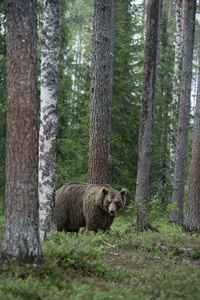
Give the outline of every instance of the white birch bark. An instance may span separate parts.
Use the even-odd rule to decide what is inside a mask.
[[[38,187],[39,197],[40,234],[40,238],[44,239],[49,232],[56,229],[55,212],[54,208],[55,204],[55,173],[56,151],[57,118],[57,75],[58,71],[57,64],[58,55],[59,33],[58,31],[59,27],[59,0],[46,0],[45,2],[43,22],[42,40],[41,53],[41,95],[40,118],[39,147],[39,183]]]
[[[175,48],[175,52],[174,71],[173,90],[173,103],[175,107],[178,103],[179,98],[178,94],[179,86],[180,86],[179,73],[179,66],[181,54],[181,34],[182,30],[181,21],[181,8],[182,0],[176,0],[176,31]],[[175,158],[175,149],[174,145],[175,135],[175,129],[172,123],[171,128],[172,134],[170,151],[170,155],[172,163],[173,164],[174,164]],[[171,110],[171,119],[174,120],[175,118],[175,112]]]

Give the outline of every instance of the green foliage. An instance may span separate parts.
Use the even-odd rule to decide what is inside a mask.
[[[87,236],[83,235],[71,234],[58,233],[54,234],[50,237],[49,241],[45,242],[43,246],[43,253],[48,259],[50,261],[54,260],[58,266],[62,267],[65,269],[73,268],[73,269],[87,272],[88,275],[94,274],[97,276],[106,276],[106,273],[109,273],[109,266],[105,263],[103,255],[105,254],[105,249],[101,243],[106,243],[102,239],[102,233],[95,235],[91,231]]]
[[[152,160],[151,183],[152,200],[150,204],[150,210],[155,210],[155,205],[160,214],[164,214],[168,205],[171,201],[172,185],[171,171],[172,167],[170,159],[171,133],[172,122],[178,122],[176,116],[175,121],[172,120],[170,114],[172,110],[176,113],[172,101],[173,93],[173,73],[174,51],[172,46],[169,42],[168,19],[167,14],[164,10],[162,17],[159,58],[157,76],[157,83],[155,101],[154,128],[153,126],[153,143]],[[173,128],[177,125],[174,123]]]
[[[115,38],[115,57],[114,66],[113,99],[112,118],[111,141],[109,168],[109,180],[112,185],[119,189],[123,186],[126,187],[133,197],[135,189],[136,171],[138,155],[139,121],[140,111],[140,98],[142,87],[142,73],[143,57],[140,55],[144,48],[143,42],[141,38],[133,38],[137,36],[141,36],[144,29],[139,19],[139,7],[135,5],[131,1],[125,0],[127,1],[117,1]]]
[[[92,28],[92,1],[77,1],[61,1],[60,43],[59,64],[58,97],[58,129],[57,144],[56,187],[58,188],[70,181],[76,180],[79,181],[87,181],[87,176],[88,155],[89,147],[89,97],[90,75],[90,68],[91,50],[92,42],[91,38]]]
[[[42,244],[44,259],[43,264],[23,265],[19,266],[15,260],[0,263],[0,300],[19,299],[41,299],[47,300],[78,299],[82,300],[120,299],[124,300],[131,299],[135,300],[144,299],[198,299],[200,295],[199,279],[200,271],[198,267],[200,250],[198,235],[186,235],[180,226],[173,224],[168,224],[162,219],[153,224],[160,232],[145,231],[141,233],[133,231],[127,233],[126,228],[132,220],[129,216],[121,214],[115,221],[109,233],[98,232],[97,234],[91,233],[84,235],[58,233],[50,234],[48,241]],[[165,246],[166,249],[158,246]]]

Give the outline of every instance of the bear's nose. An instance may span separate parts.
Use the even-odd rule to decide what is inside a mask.
[[[114,210],[110,210],[110,214],[112,217],[115,213],[115,211]]]

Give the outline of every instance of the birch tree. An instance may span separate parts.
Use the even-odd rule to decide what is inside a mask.
[[[55,173],[56,151],[57,118],[57,76],[58,72],[57,63],[58,55],[59,33],[58,31],[59,27],[59,0],[46,0],[45,3],[44,10],[41,51],[41,95],[40,118],[39,147],[39,203],[40,225],[40,236],[43,240],[49,232],[56,229],[55,212],[54,208],[55,204]]]
[[[200,125],[200,60],[199,58],[198,77],[198,88],[196,108],[194,122],[194,127],[192,147],[191,165],[190,170],[189,183],[187,199],[187,204],[186,211],[184,219],[184,226],[185,226],[187,230],[199,229],[200,223],[200,129],[199,131]]]
[[[102,183],[108,183],[108,163],[111,119],[112,99],[112,94],[113,58],[114,54],[112,49],[113,49],[113,44],[112,39],[114,39],[114,24],[112,16],[112,4],[115,11],[116,2],[115,0],[109,1],[111,0],[94,0],[93,27],[92,55],[91,72],[90,99],[90,143],[89,152],[88,175],[88,182],[97,184]]]
[[[181,8],[182,0],[176,0],[176,30],[175,47],[175,51],[174,70],[173,91],[173,103],[175,108],[177,107],[179,99],[179,92],[180,82],[179,78],[180,72],[179,70],[181,53],[181,29],[182,31],[181,22]],[[175,158],[175,149],[174,145],[175,141],[175,129],[172,122],[171,128],[172,132],[172,136],[170,152],[170,156],[173,164],[174,164]],[[171,119],[175,121],[175,114],[176,114],[175,110],[171,110]],[[172,165],[172,169],[174,169],[174,166]]]
[[[7,127],[6,150],[6,180],[5,203],[5,216],[3,240],[1,250],[2,258],[14,257],[23,262],[31,262],[42,255],[39,236],[38,194],[38,136],[37,125],[38,121],[37,102],[37,22],[36,18],[37,14],[37,0],[32,0],[28,1],[24,0],[19,1],[11,0],[6,0],[7,12],[7,36],[6,40],[7,46]]]
[[[182,223],[183,221],[184,192],[185,182],[185,177],[187,157],[188,130],[189,125],[190,105],[191,84],[192,76],[193,45],[194,45],[195,18],[196,6],[196,0],[187,0],[186,3],[186,14],[184,38],[183,57],[182,69],[180,98],[179,115],[177,137],[175,167],[173,188],[172,199],[172,205],[176,208],[171,210],[170,219],[175,222]]]
[[[153,113],[154,102],[155,86],[156,77],[157,55],[157,47],[159,11],[159,1],[155,0],[149,0],[147,3],[146,36],[145,49],[144,66],[143,73],[143,83],[142,100],[140,120],[139,150],[138,159],[138,166],[136,187],[136,191],[135,202],[136,206],[134,218],[134,223],[140,226],[144,226],[148,223],[149,215],[150,184],[150,168],[151,164],[152,142]]]

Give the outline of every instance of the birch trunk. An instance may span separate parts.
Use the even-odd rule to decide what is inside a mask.
[[[187,157],[188,130],[189,125],[190,105],[191,84],[192,74],[193,48],[194,41],[195,21],[196,4],[196,0],[188,0],[186,4],[186,19],[184,41],[182,70],[181,87],[178,125],[177,140],[176,151],[175,168],[173,189],[172,198],[172,204],[176,209],[171,210],[170,219],[175,222],[182,223],[183,221],[184,192],[185,182],[185,176]]]
[[[189,185],[187,199],[187,203],[186,212],[184,220],[184,225],[188,228],[192,227],[192,229],[197,228],[199,231],[200,221],[200,129],[199,131],[200,125],[200,64],[199,63],[198,74],[198,86],[197,101],[194,122],[194,130],[193,135],[192,150],[191,165],[190,170]],[[200,63],[200,56],[199,61]]]
[[[181,53],[181,8],[182,0],[176,0],[176,31],[175,48],[175,52],[174,71],[173,90],[173,103],[175,107],[177,107],[179,99],[179,92],[178,94],[180,84],[179,75],[180,75],[179,68]],[[172,169],[174,173],[175,151],[176,153],[174,144],[175,142],[176,131],[172,123],[171,127],[172,135],[171,139],[170,156],[172,164]],[[172,111],[171,112],[171,119],[175,121],[175,114],[174,110]]]
[[[42,257],[39,234],[38,195],[38,134],[37,125],[38,121],[37,102],[37,22],[36,18],[37,12],[37,0],[26,1],[26,0],[17,1],[13,0],[7,0],[7,35],[6,39],[7,47],[7,126],[6,149],[6,180],[5,203],[5,216],[3,240],[1,250],[2,258],[14,257],[23,262],[32,262],[37,258]]]
[[[155,0],[149,0],[147,4],[146,37],[145,48],[144,66],[143,75],[143,84],[142,101],[140,121],[139,151],[138,164],[137,178],[136,187],[136,195],[135,200],[136,208],[134,217],[134,221],[137,225],[142,226],[148,223],[149,217],[149,210],[150,188],[150,168],[151,164],[152,142],[153,113],[154,101],[155,85],[156,77],[157,55],[157,47],[159,11],[159,1]]]
[[[59,40],[59,0],[46,0],[45,2],[43,26],[42,36],[41,57],[41,95],[40,118],[39,147],[39,203],[40,225],[40,235],[41,239],[45,239],[47,234],[52,230],[56,230],[55,211],[54,209],[55,205],[55,173],[56,151],[57,118],[57,77],[58,71],[57,64]]]
[[[92,54],[91,71],[90,100],[90,143],[89,152],[88,175],[88,183],[101,184],[108,183],[108,162],[111,120],[112,100],[113,64],[113,58],[114,56],[113,49],[111,54],[111,52],[114,35],[113,31],[114,27],[112,24],[112,4],[115,10],[116,0],[94,0],[93,29]]]

